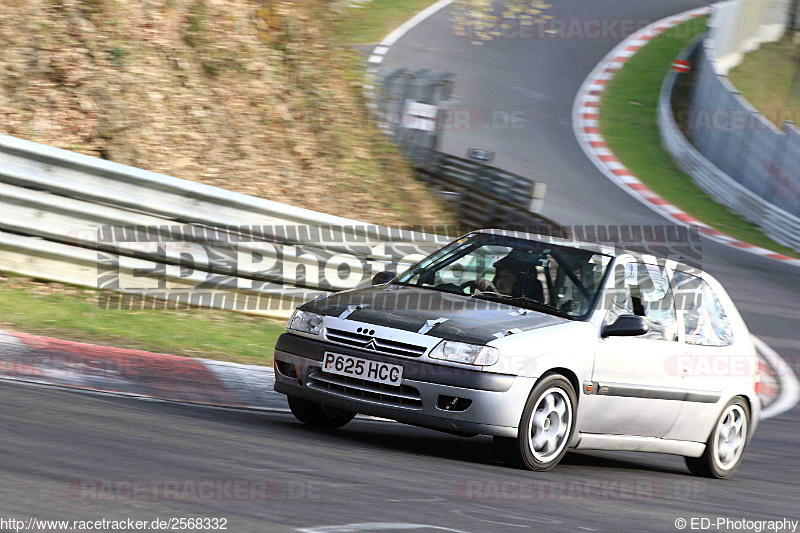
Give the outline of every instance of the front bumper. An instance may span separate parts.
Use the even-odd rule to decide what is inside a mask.
[[[534,379],[441,365],[405,358],[385,356],[357,350],[319,340],[302,337],[286,333],[279,338],[275,351],[275,390],[281,393],[355,412],[433,429],[470,435],[481,434],[515,437],[524,406],[535,381]],[[354,356],[403,366],[403,388],[389,387],[320,373],[321,362],[326,352]],[[447,410],[441,406],[441,395],[469,401],[469,406],[462,410]]]

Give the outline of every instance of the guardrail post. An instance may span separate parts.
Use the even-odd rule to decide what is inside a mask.
[[[547,184],[539,182],[534,182],[532,188],[532,197],[530,207],[530,211],[534,213],[541,213],[543,209],[547,188]]]
[[[748,110],[748,114],[745,123],[745,131],[742,133],[737,153],[735,158],[736,162],[732,170],[734,170],[734,177],[740,183],[745,183],[747,179],[746,170],[747,172],[747,161],[753,138],[755,125],[758,121],[759,112]]]
[[[779,179],[780,169],[788,140],[788,135],[780,136],[773,152],[771,160],[768,166],[768,177],[771,185],[764,190],[764,199],[773,204],[776,196],[776,185]]]
[[[723,80],[728,78],[723,75],[718,75],[718,84],[722,89],[722,94],[724,105],[721,111],[728,112],[729,115],[726,127],[723,129],[721,125],[717,125],[720,131],[719,141],[713,153],[715,164],[720,168],[725,169],[728,174],[732,174],[731,169],[730,162],[734,160],[729,153],[731,141],[734,134],[731,124],[731,114],[733,110],[729,104],[731,100],[735,100],[735,96],[740,93],[732,93],[726,89]],[[741,182],[740,176],[737,181]]]

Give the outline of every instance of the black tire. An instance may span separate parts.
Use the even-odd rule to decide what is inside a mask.
[[[526,403],[519,426],[517,438],[501,437],[494,437],[494,444],[505,464],[509,466],[536,471],[546,471],[556,466],[566,453],[575,428],[577,400],[573,386],[564,376],[552,374],[543,378],[533,389]],[[550,403],[545,397],[553,395],[554,400],[553,407],[557,407],[561,401],[565,409],[562,415],[555,410],[551,411],[549,416],[543,416],[548,411]],[[544,447],[537,450],[533,435],[538,433],[545,441]],[[542,423],[540,426],[535,419],[537,412]],[[550,449],[551,439],[553,445]]]
[[[288,401],[290,409],[294,416],[300,421],[311,426],[322,429],[336,429],[341,427],[348,423],[355,417],[356,413],[351,412],[313,402],[296,397],[289,396]]]
[[[747,403],[742,398],[738,397],[731,400],[725,407],[717,420],[706,444],[705,451],[701,457],[685,457],[685,461],[689,471],[698,476],[721,479],[730,477],[738,468],[743,458],[748,436],[750,415]],[[723,438],[722,431],[730,413],[734,421],[738,415],[742,420],[742,428],[736,431],[735,437],[741,438],[740,447],[734,446],[733,457],[727,463],[721,459],[719,452],[722,438],[727,444],[728,440]]]

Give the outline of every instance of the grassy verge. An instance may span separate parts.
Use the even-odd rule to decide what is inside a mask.
[[[348,9],[347,15],[340,27],[340,33],[347,42],[354,44],[376,43],[394,29],[410,18],[417,12],[433,4],[436,0],[372,0],[361,7],[353,7]]]
[[[60,284],[36,281],[26,278],[0,275],[0,328],[102,345],[251,364],[271,365],[276,338],[284,331],[285,322],[249,316],[231,312],[204,310],[175,311],[169,310],[125,311],[104,310],[97,306],[97,291]]]
[[[800,104],[800,89],[792,95],[792,88],[800,63],[800,43],[795,43],[790,35],[778,42],[763,44],[759,49],[746,55],[744,61],[729,73],[730,80],[749,102],[780,128],[784,120],[796,120]]]
[[[753,224],[733,213],[704,193],[676,164],[660,143],[657,121],[657,106],[661,86],[673,60],[705,27],[705,18],[698,18],[670,30],[654,39],[629,60],[608,86],[601,102],[600,123],[603,135],[609,147],[626,167],[663,198],[715,228],[743,241],[794,257],[800,257],[798,253],[769,239]]]

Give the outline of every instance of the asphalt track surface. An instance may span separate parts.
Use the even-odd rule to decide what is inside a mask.
[[[0,517],[82,520],[132,518],[138,520],[195,516],[227,518],[228,531],[280,531],[371,523],[346,530],[490,531],[675,531],[675,519],[703,516],[758,520],[800,518],[798,480],[800,476],[800,412],[797,408],[762,423],[746,453],[742,467],[731,480],[715,481],[691,477],[679,457],[625,453],[570,453],[553,472],[529,473],[501,467],[487,437],[466,439],[381,421],[358,419],[338,432],[321,432],[298,424],[286,411],[284,398],[275,394],[275,413],[249,413],[103,396],[0,381]],[[664,224],[664,220],[610,183],[584,156],[572,134],[570,122],[573,98],[585,76],[620,39],[570,40],[498,40],[478,48],[453,35],[446,9],[412,30],[388,52],[384,66],[443,69],[458,72],[456,94],[474,110],[523,110],[529,121],[523,129],[485,129],[448,132],[445,149],[459,155],[470,145],[497,151],[496,164],[514,171],[546,177],[549,186],[546,214],[565,224]],[[726,285],[751,328],[796,368],[800,353],[800,275],[797,270],[708,242],[704,243],[704,266]],[[267,502],[255,491],[243,498],[142,498],[92,499],[98,493],[80,491],[81,481],[138,480],[154,485],[169,480],[267,480],[277,490]],[[656,20],[703,4],[681,1],[564,0],[548,10],[553,17],[587,19],[630,18]]]

